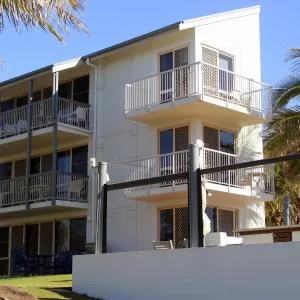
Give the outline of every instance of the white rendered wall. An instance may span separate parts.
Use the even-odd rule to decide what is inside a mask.
[[[240,245],[221,247],[184,249],[171,251],[133,252],[108,254],[97,256],[93,255],[75,256],[73,266],[73,290],[78,293],[109,300],[133,300],[184,299],[195,300],[201,299],[214,300],[223,299],[238,300],[269,299],[278,300],[299,298],[299,263],[300,243],[293,242],[261,245]]]

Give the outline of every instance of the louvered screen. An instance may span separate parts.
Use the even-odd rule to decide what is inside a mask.
[[[188,149],[189,141],[189,127],[187,126],[182,126],[184,127],[179,127],[175,129],[175,152],[187,150]],[[179,154],[181,155],[175,155],[175,173],[179,173],[183,172],[187,170],[188,160],[188,155]],[[174,183],[179,184],[186,183],[186,179],[180,179]]]
[[[206,47],[202,47],[202,61],[204,62],[203,69],[203,88],[204,94],[210,95],[213,96],[217,96],[218,92],[219,78],[219,74],[217,66],[218,66],[218,55],[217,51],[211,49]]]
[[[175,98],[177,99],[185,97],[188,95],[188,67],[183,67],[188,65],[188,47],[187,47],[176,50],[174,54],[174,67],[176,68],[175,73]]]
[[[11,250],[17,249],[22,247],[23,245],[23,225],[19,225],[21,226],[14,226],[12,227],[11,240]]]
[[[49,223],[41,223],[40,226],[40,254],[45,255],[50,255],[52,254],[53,240],[53,223],[51,222],[47,222]]]
[[[233,231],[235,228],[234,211],[219,209],[218,210],[218,231],[221,232],[226,232],[228,236],[232,236],[234,235]]]
[[[217,150],[219,150],[219,130],[218,130],[214,128],[204,126],[204,147],[207,148]]]
[[[187,247],[188,243],[189,233],[188,211],[188,207],[184,207],[180,208],[175,208],[175,247],[178,248],[183,248]]]

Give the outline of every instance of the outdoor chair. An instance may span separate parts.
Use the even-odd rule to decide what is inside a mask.
[[[72,271],[72,257],[73,255],[77,255],[80,253],[77,251],[63,251],[59,252],[55,255],[53,260],[53,264],[49,266],[50,273],[55,274],[64,274],[71,273]]]
[[[170,250],[174,249],[172,240],[168,240],[170,241],[153,241],[153,249],[156,250]]]
[[[27,258],[25,250],[22,246],[22,248],[13,249],[12,252],[12,275],[19,276],[39,274],[39,261],[35,259],[31,258]]]
[[[71,199],[77,200],[81,200],[81,193],[83,186],[83,181],[80,179],[76,180],[72,180],[70,184],[70,189]]]

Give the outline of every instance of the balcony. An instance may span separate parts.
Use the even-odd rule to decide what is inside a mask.
[[[264,84],[206,63],[200,62],[160,73],[137,80],[125,86],[125,114],[129,119],[151,125],[164,123],[184,118],[199,117],[205,122],[212,124],[219,124],[220,120],[229,127],[238,127],[256,124],[263,123],[271,111],[271,88]]]
[[[0,181],[0,214],[16,212],[25,210],[27,201],[27,191],[28,193],[28,205],[30,209],[40,209],[45,207],[54,206],[57,208],[62,207],[83,208],[87,208],[88,198],[88,177],[82,175],[67,173],[55,172],[56,188],[54,197],[51,189],[53,180],[53,172],[45,172],[40,174],[30,175],[30,178],[23,177],[8,179]],[[28,189],[26,188],[27,182],[29,187]]]
[[[274,191],[274,174],[273,165],[265,165],[267,166],[252,167],[209,174],[204,176],[207,191],[214,191],[214,195],[222,195],[223,200],[227,197],[239,199],[245,197],[255,197],[267,200],[272,200]],[[128,180],[133,180],[146,179],[163,175],[175,174],[188,171],[188,151],[182,151],[167,154],[152,156],[130,163],[131,166],[136,166]],[[159,184],[145,186],[128,189],[125,193],[128,198],[145,201],[154,200],[183,197],[187,197],[187,181],[182,179],[172,182],[163,182]],[[243,161],[236,155],[202,147],[200,155],[202,168],[208,168],[220,166],[224,166],[237,163]]]
[[[57,108],[56,112],[57,116],[57,131],[58,141],[68,142],[79,138],[88,137],[90,130],[90,108],[88,104],[82,103],[59,97],[56,104]],[[26,150],[28,133],[28,104],[6,112],[0,113],[0,138],[1,154],[5,155],[6,153],[10,155],[16,151],[19,153]],[[52,98],[42,100],[32,103],[31,108],[31,127],[33,139],[32,142],[34,146],[42,145],[51,147],[51,138],[53,123],[52,102]]]

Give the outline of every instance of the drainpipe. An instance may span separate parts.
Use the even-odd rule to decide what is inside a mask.
[[[98,86],[98,70],[97,65],[91,63],[89,58],[86,59],[86,64],[94,69],[94,82],[95,86],[94,91],[94,101],[93,99],[94,105],[94,111],[93,118],[94,116],[93,123],[93,140],[92,157],[96,159],[96,152],[97,134],[98,126],[96,114],[97,114],[97,106]],[[96,187],[95,180],[92,180],[92,196],[93,202],[92,211],[95,212],[95,203]],[[94,220],[92,228],[92,237],[95,238],[95,215],[93,216]]]
[[[283,201],[284,202],[283,205],[283,213],[284,225],[288,226],[289,224],[290,226],[290,200],[289,196],[284,196]]]

